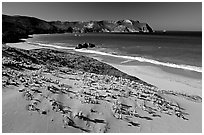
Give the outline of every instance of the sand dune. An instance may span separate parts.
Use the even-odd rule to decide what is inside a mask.
[[[18,62],[3,55],[2,83],[3,87],[2,98],[2,129],[3,133],[13,132],[11,133],[22,132],[31,133],[35,132],[40,133],[67,132],[71,133],[75,132],[100,133],[115,133],[124,132],[122,133],[149,132],[202,132],[202,120],[200,119],[202,116],[202,99],[198,97],[196,98],[186,95],[181,95],[172,93],[168,94],[166,90],[162,91],[157,87],[145,84],[138,81],[132,81],[129,79],[108,75],[102,75],[62,66],[50,68],[46,65],[36,64],[24,62],[24,67],[30,67],[21,70],[9,67],[9,63],[18,65]]]

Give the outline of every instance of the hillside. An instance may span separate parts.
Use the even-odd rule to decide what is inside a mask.
[[[2,40],[4,43],[9,42],[15,42],[19,41],[20,38],[26,38],[29,36],[27,35],[36,34],[42,34],[59,33],[63,33],[67,32],[74,33],[78,33],[99,32],[128,32],[126,33],[135,32],[151,32],[153,31],[151,27],[146,23],[140,23],[139,21],[129,20],[109,21],[98,21],[78,22],[71,22],[65,21],[67,22],[56,21],[48,22],[37,18],[24,16],[14,16],[2,15]]]
[[[63,31],[71,30],[73,32],[85,33],[90,32],[152,32],[152,29],[148,24],[144,23],[140,23],[139,21],[129,20],[110,21],[109,21],[104,20],[102,21],[97,21],[79,22],[63,22],[57,21],[51,22],[49,23],[58,28],[58,30]]]

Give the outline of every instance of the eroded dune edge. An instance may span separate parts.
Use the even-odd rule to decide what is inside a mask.
[[[180,105],[176,99],[178,98],[196,105],[202,103],[202,98],[196,95],[191,95],[158,89],[157,87],[147,83],[133,76],[128,75],[111,66],[91,58],[58,50],[50,49],[40,49],[26,50],[14,48],[3,45],[2,52],[2,78],[3,96],[2,102],[3,107],[2,128],[3,132],[105,132],[179,132],[180,129],[173,131],[167,127],[168,120],[171,119],[179,123],[185,123],[191,120],[190,114],[187,109]]]

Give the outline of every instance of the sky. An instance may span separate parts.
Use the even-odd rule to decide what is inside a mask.
[[[75,2],[77,3],[71,2],[60,2],[56,3],[52,2],[2,2],[2,14],[11,15],[22,15],[36,17],[48,21],[54,21],[58,20],[63,21],[79,21],[102,20],[120,20],[127,19],[138,20],[142,22],[148,23],[154,30],[170,30],[193,31],[202,31],[202,2],[104,2],[106,3],[98,2]]]

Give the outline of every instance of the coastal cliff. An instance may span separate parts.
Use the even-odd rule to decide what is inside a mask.
[[[140,23],[139,21],[129,20],[109,21],[97,21],[79,22],[81,21],[75,22],[71,22],[65,21],[67,22],[55,21],[49,22],[37,18],[24,16],[14,16],[2,15],[2,40],[4,43],[11,42],[15,42],[19,41],[20,38],[26,38],[29,36],[27,35],[36,34],[41,34],[62,33],[67,33],[65,32],[74,33],[78,33],[99,32],[113,32],[130,33],[135,32],[133,33],[142,32],[153,32],[152,28],[146,23]]]
[[[138,21],[131,20],[127,20],[111,21],[104,20],[102,21],[97,21],[79,22],[66,22],[56,21],[50,22],[50,24],[58,28],[59,31],[63,31],[83,33],[92,32],[151,32],[153,31],[151,27],[146,23],[141,23]]]

